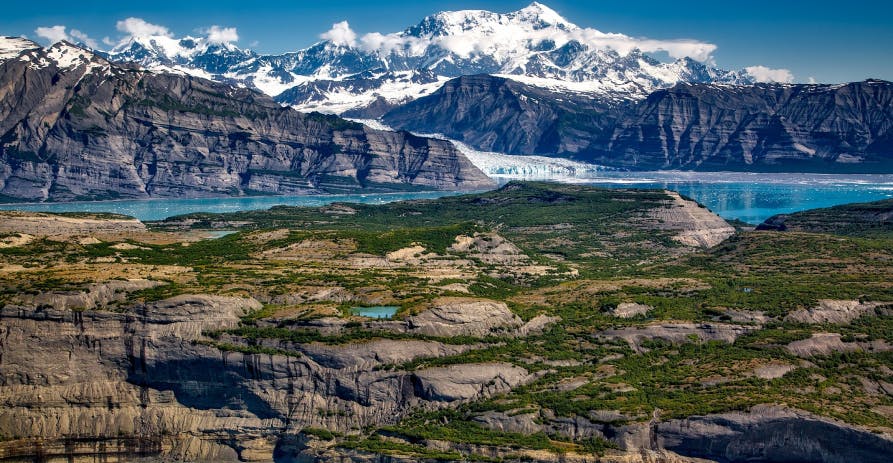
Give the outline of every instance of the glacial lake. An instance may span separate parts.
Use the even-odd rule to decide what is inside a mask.
[[[375,306],[371,307],[356,307],[351,309],[351,313],[358,316],[377,319],[388,319],[393,317],[400,308],[396,306]]]
[[[594,172],[579,172],[575,175],[536,179],[621,188],[665,188],[695,199],[723,217],[756,224],[775,214],[856,202],[864,202],[893,198],[893,175],[844,175],[788,174],[664,172]],[[376,204],[413,199],[430,199],[462,193],[454,192],[412,192],[412,193],[247,197],[184,199],[164,199],[55,203],[34,203],[0,204],[0,209],[11,209],[50,212],[109,212],[133,216],[141,220],[160,220],[171,216],[197,212],[229,212],[264,209],[279,205],[304,206],[320,206],[335,202]],[[501,177],[497,180],[503,183],[511,178]]]

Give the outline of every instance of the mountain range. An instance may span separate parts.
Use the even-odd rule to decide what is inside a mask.
[[[434,93],[388,111],[382,118],[387,125],[417,132],[443,135],[484,151],[556,156],[603,165],[636,170],[672,169],[703,170],[893,173],[893,83],[875,80],[837,85],[758,84],[743,86],[695,83],[684,83],[656,91],[644,99],[619,105],[597,99],[569,98],[566,94],[547,90],[500,77],[481,75],[453,79]]]
[[[659,62],[628,37],[576,26],[540,3],[505,15],[479,10],[436,13],[400,33],[357,35],[340,22],[317,44],[290,54],[262,55],[208,38],[132,35],[106,53],[61,41],[45,49],[24,38],[0,38],[0,198],[7,200],[80,200],[166,196],[332,193],[358,190],[477,189],[493,183],[445,137],[461,141],[480,151],[567,158],[614,168],[810,172],[893,172],[893,83],[875,80],[846,84],[757,83],[747,70],[727,71],[708,66],[710,48],[687,42],[674,62]],[[394,130],[380,130],[324,112],[374,122]]]
[[[358,39],[346,22],[337,24],[321,41],[305,49],[277,55],[263,55],[225,43],[212,42],[204,37],[177,38],[165,35],[131,36],[106,53],[109,60],[137,63],[146,69],[177,72],[255,88],[296,109],[342,114],[351,110],[356,116],[377,117],[387,109],[433,92],[450,78],[479,74],[500,75],[534,85],[597,97],[602,100],[619,101],[642,99],[655,90],[683,82],[750,84],[756,79],[745,70],[729,71],[709,66],[686,55],[669,62],[662,62],[625,41],[632,39],[621,34],[609,34],[573,24],[545,5],[535,2],[521,10],[504,14],[480,10],[447,11],[431,15],[401,32],[389,34],[368,34]],[[689,54],[707,61],[708,53],[696,47]]]
[[[45,48],[21,38],[0,38],[0,194],[7,200],[81,200],[158,197],[194,197],[222,195],[333,193],[359,190],[398,191],[410,189],[473,189],[491,186],[491,181],[447,141],[418,137],[406,132],[381,131],[334,116],[302,113],[282,106],[260,92],[189,76],[150,72],[117,64],[64,41]]]

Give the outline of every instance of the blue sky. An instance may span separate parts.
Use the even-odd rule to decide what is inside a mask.
[[[747,2],[674,0],[648,1],[612,0],[608,1],[541,0],[578,26],[655,39],[693,39],[717,45],[713,58],[718,66],[729,69],[758,65],[791,70],[797,81],[841,82],[877,78],[893,80],[893,2],[858,0],[842,2],[786,0],[752,0]],[[139,1],[100,2],[86,1],[23,1],[7,2],[0,17],[0,35],[25,35],[38,40],[35,28],[59,25],[80,31],[98,41],[105,37],[116,39],[122,35],[116,28],[116,22],[131,16],[169,28],[176,35],[197,34],[213,25],[237,28],[238,45],[266,53],[292,51],[310,45],[335,22],[346,20],[357,33],[398,31],[439,10],[484,9],[500,12],[514,11],[527,5],[530,1],[450,1],[430,2],[398,0],[238,1],[221,0],[209,1]]]

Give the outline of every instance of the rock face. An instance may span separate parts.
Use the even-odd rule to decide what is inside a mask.
[[[439,133],[464,142],[481,150],[515,154],[559,154],[564,156],[575,157],[599,142],[598,137],[613,125],[615,116],[606,104],[596,99],[584,97],[563,98],[558,94],[505,78],[483,75],[460,77],[449,81],[431,95],[418,99],[387,112],[381,119],[389,125],[423,133]]]
[[[672,199],[672,204],[666,207],[653,209],[650,213],[651,218],[657,220],[656,228],[679,230],[673,239],[685,245],[695,247],[713,247],[735,234],[735,229],[723,219],[694,201],[682,198],[678,193],[668,190],[664,192]]]
[[[821,300],[816,307],[794,311],[786,316],[783,320],[790,322],[812,324],[847,324],[863,316],[876,314],[877,309],[884,307],[884,304],[857,301]]]
[[[653,310],[653,307],[642,304],[625,302],[617,305],[614,309],[610,311],[613,316],[620,318],[633,318],[633,317],[646,315],[649,311]]]
[[[304,427],[319,427],[342,432],[373,425],[394,423],[411,410],[444,406],[505,391],[533,378],[525,369],[502,363],[473,364],[422,369],[412,372],[377,369],[419,358],[456,355],[474,346],[410,340],[404,341],[384,340],[338,346],[314,344],[269,344],[262,347],[291,349],[301,355],[293,356],[232,352],[207,345],[203,332],[237,327],[242,316],[263,306],[254,299],[200,295],[185,295],[111,312],[88,310],[75,311],[28,304],[0,307],[0,435],[0,459],[63,456],[107,457],[143,455],[189,461],[271,461],[277,448],[293,440]]]
[[[839,333],[815,333],[809,338],[791,342],[784,348],[790,353],[800,357],[807,358],[815,356],[826,356],[838,353],[843,353],[861,351],[866,351],[881,352],[893,350],[893,346],[891,346],[882,340],[878,340],[861,342],[845,342]]]
[[[521,319],[509,310],[505,303],[486,300],[466,298],[444,298],[434,301],[433,307],[407,319],[407,327],[410,332],[433,336],[445,337],[458,336],[470,336],[483,337],[497,332],[520,327],[522,323]]]
[[[684,455],[705,458],[723,463],[756,461],[765,462],[829,462],[842,463],[856,461],[870,463],[886,462],[893,453],[893,441],[885,437],[868,433],[837,422],[781,407],[755,407],[748,413],[737,412],[675,420],[657,424],[653,430],[655,440],[658,446]]]
[[[653,340],[660,340],[672,343],[678,343],[712,341],[734,342],[737,337],[747,333],[749,328],[738,325],[715,323],[696,324],[692,323],[666,323],[648,325],[644,327],[633,327],[602,331],[599,335],[609,338],[616,338],[625,340],[635,352],[642,352],[648,350],[643,346],[643,342]]]
[[[418,395],[425,400],[434,401],[448,401],[467,400],[479,397],[484,397],[501,392],[505,392],[529,379],[529,373],[524,369],[507,363],[495,363],[491,364],[466,364],[426,369],[416,373],[414,384]]]
[[[438,91],[386,113],[382,119],[393,126],[428,133],[441,133],[485,151],[498,151],[514,154],[536,154],[568,157],[609,166],[637,169],[682,169],[709,170],[890,172],[893,168],[893,108],[893,83],[873,80],[842,85],[783,85],[721,86],[706,84],[679,84],[669,89],[656,91],[637,103],[600,101],[537,88],[492,76],[471,76],[450,80]]]
[[[474,189],[491,186],[491,181],[447,142],[417,137],[404,132],[377,131],[333,116],[307,115],[281,107],[266,95],[196,78],[140,71],[116,65],[78,47],[62,42],[44,50],[35,45],[0,61],[0,194],[12,199],[55,200],[236,195],[251,193],[295,194],[359,190]]]
[[[870,80],[843,85],[773,85],[761,84],[743,87],[681,84],[667,90],[656,91],[621,118],[610,134],[609,148],[603,153],[593,152],[592,161],[636,168],[671,168],[717,170],[840,171],[885,172],[893,170],[893,122],[893,83]]]

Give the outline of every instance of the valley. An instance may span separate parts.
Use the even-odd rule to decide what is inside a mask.
[[[0,459],[77,458],[278,461],[474,460],[479,461],[773,461],[779,454],[802,461],[826,461],[858,454],[858,461],[884,461],[893,447],[889,319],[893,308],[889,204],[882,202],[808,213],[786,232],[737,229],[692,201],[662,190],[619,190],[514,181],[492,192],[376,205],[337,203],[315,208],[276,207],[266,211],[187,215],[144,224],[120,216],[4,214],[0,255],[0,302],[2,306]],[[390,320],[354,316],[355,307],[396,306]],[[845,210],[849,228],[833,225]]]

